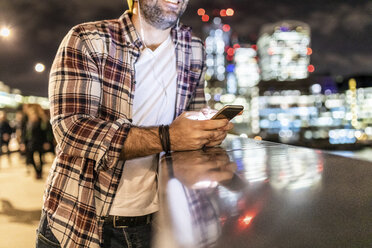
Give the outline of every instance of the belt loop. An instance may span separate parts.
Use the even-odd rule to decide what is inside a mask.
[[[151,221],[151,216],[152,216],[150,213],[148,216],[147,214],[146,220],[146,224],[149,224]]]
[[[113,216],[113,227],[116,228],[116,216]]]

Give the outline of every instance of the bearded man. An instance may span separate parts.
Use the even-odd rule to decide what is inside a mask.
[[[157,190],[157,179],[158,153],[165,152],[200,149],[204,146],[214,146],[221,143],[233,125],[226,120],[194,120],[188,117],[191,113],[205,107],[204,86],[205,56],[201,40],[192,36],[190,28],[179,24],[179,19],[188,5],[188,0],[141,0],[127,3],[131,7],[119,19],[94,22],[78,25],[71,29],[60,45],[50,73],[49,91],[51,122],[57,143],[56,156],[48,178],[40,224],[37,233],[37,247],[147,247],[151,245],[152,221],[159,208]]]

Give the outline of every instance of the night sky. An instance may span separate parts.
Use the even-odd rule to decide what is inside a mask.
[[[199,7],[205,8],[208,14],[212,14],[213,9],[234,8],[235,16],[223,18],[223,22],[231,25],[232,31],[238,35],[240,42],[249,43],[255,43],[260,29],[263,24],[286,20],[299,20],[307,23],[311,26],[313,54],[310,61],[315,66],[317,74],[325,74],[349,76],[355,74],[365,74],[372,75],[372,1],[352,0],[327,1],[311,0],[255,0],[190,0],[189,6],[182,19],[183,23],[192,26],[195,34],[203,38],[202,29],[203,24],[196,12]],[[8,39],[0,38],[0,80],[11,87],[20,89],[24,95],[47,96],[48,78],[49,70],[59,44],[64,36],[72,26],[83,22],[118,18],[127,7],[125,0],[18,0],[0,0],[0,27],[7,26],[12,29],[12,35]],[[39,74],[34,71],[34,66],[38,61],[45,64],[47,68],[44,73]]]

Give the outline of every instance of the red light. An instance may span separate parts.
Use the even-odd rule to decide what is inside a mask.
[[[203,23],[204,22],[208,22],[209,20],[209,16],[207,15],[203,15],[202,18]]]
[[[257,45],[251,45],[251,48],[255,50],[257,50]]]
[[[199,8],[197,12],[199,16],[201,16],[205,15],[206,12],[205,11],[203,8]]]
[[[309,65],[308,68],[308,72],[312,73],[313,72],[315,71],[315,67],[313,65]]]
[[[240,226],[246,227],[250,225],[251,222],[254,217],[255,216],[250,215],[246,215],[244,216],[243,216],[239,218],[239,222]]]
[[[222,17],[226,17],[227,16],[225,8],[224,10],[223,8],[220,12],[220,16]]]
[[[231,27],[230,29],[230,25],[226,24],[222,26],[224,27],[222,28],[224,32],[226,32],[230,31]]]
[[[229,16],[233,16],[234,14],[234,10],[232,8],[228,8],[226,11],[226,15]]]
[[[235,44],[233,45],[234,49],[237,49],[241,47],[239,44]]]
[[[233,56],[234,54],[234,49],[233,48],[229,48],[227,51],[227,53],[229,56]]]
[[[233,60],[233,56],[227,55],[227,58],[226,56],[227,61],[232,61]]]
[[[313,52],[311,48],[307,48],[307,55],[311,55]]]

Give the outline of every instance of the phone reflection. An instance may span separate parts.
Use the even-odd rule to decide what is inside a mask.
[[[222,187],[224,192],[229,191],[234,192],[244,188],[244,183],[235,173],[237,168],[236,163],[230,161],[229,157],[225,150],[221,148],[208,148],[210,149],[185,152],[176,152],[164,159],[163,164],[167,170],[169,178],[167,181],[166,194],[169,217],[169,223],[172,227],[172,237],[175,239],[173,244],[166,247],[212,247],[216,244],[221,233],[222,226],[224,221],[221,217],[221,209],[219,197],[220,190]]]

